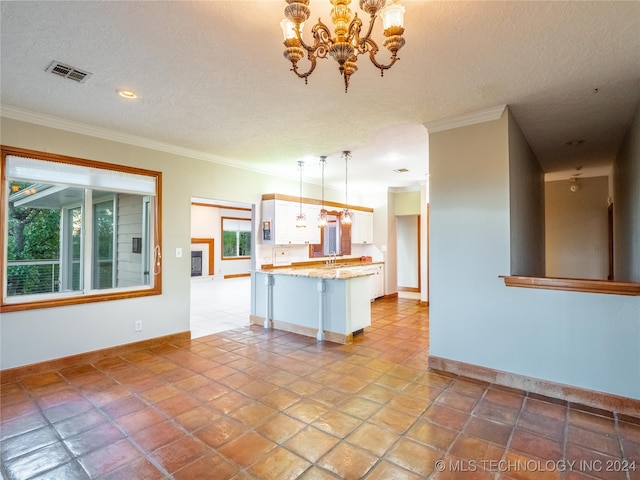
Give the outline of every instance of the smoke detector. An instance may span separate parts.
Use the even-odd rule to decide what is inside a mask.
[[[85,83],[92,74],[88,72],[80,70],[76,68],[60,62],[58,61],[54,61],[47,67],[46,71],[80,83]]]

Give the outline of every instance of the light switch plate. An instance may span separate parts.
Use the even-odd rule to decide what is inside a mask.
[[[182,248],[176,248],[175,255],[176,253],[176,258],[181,258],[182,256]]]

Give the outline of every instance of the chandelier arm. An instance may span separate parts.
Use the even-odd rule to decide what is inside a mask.
[[[360,50],[360,45],[365,46],[371,36],[376,19],[376,15],[371,15],[370,18],[368,29],[364,37],[360,38],[359,36],[362,26],[362,22],[356,13],[354,18],[351,23],[349,29],[349,38],[352,38],[352,30],[354,27],[354,23],[358,22],[358,27],[355,32],[356,36],[355,38],[357,42],[356,45],[358,50]],[[365,50],[360,53],[364,53]]]
[[[374,65],[377,68],[381,71],[381,74],[383,74],[384,70],[390,69],[399,59],[396,53],[393,53],[389,63],[385,65],[379,63],[376,59],[376,55],[379,51],[377,44],[371,39],[367,39],[366,44],[370,47],[366,49],[369,51],[369,56],[370,60]]]
[[[300,78],[304,78],[306,83],[308,77],[312,74],[316,67],[318,58],[326,58],[331,44],[331,34],[329,28],[319,20],[317,24],[313,27],[312,32],[314,40],[313,46],[308,45],[304,42],[298,25],[296,25],[295,32],[301,47],[307,51],[307,58],[310,63],[310,67],[306,72],[302,73],[299,72],[297,63],[293,63],[291,70]]]
[[[312,34],[314,38],[314,43],[311,51],[318,58],[326,58],[329,52],[329,50],[333,42],[330,29],[319,19],[317,24],[314,25],[312,29]]]
[[[299,78],[301,78],[305,79],[305,84],[308,76],[309,77],[315,69],[316,65],[316,58],[309,55],[308,58],[311,64],[309,70],[301,74],[298,70],[298,64],[293,64],[291,69],[289,70],[295,73]]]
[[[331,32],[327,26],[319,18],[318,23],[313,26],[312,31],[314,42],[311,46],[306,44],[303,39],[300,30],[299,25],[296,25],[295,30],[296,36],[302,47],[307,51],[310,56],[312,55],[321,58],[325,58],[332,43],[331,36]]]

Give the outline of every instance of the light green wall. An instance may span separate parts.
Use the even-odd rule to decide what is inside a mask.
[[[419,191],[399,192],[394,193],[395,201],[395,215],[399,216],[404,215],[420,215],[421,211],[421,192]]]
[[[219,199],[259,205],[262,193],[278,193],[296,195],[299,187],[296,180],[267,175],[168,153],[10,119],[2,118],[1,129],[1,140],[4,145],[159,171],[163,174],[162,193],[163,295],[19,312],[3,313],[0,325],[0,368],[4,369],[190,330],[190,259],[188,254],[176,259],[175,250],[179,247],[184,252],[190,252],[190,209],[192,197]],[[134,333],[135,319],[143,319],[143,332]],[[305,189],[310,197],[319,195],[319,189],[312,185]],[[328,191],[327,198],[332,201],[334,192]]]

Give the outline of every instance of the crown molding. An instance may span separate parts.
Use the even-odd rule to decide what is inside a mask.
[[[501,105],[474,112],[456,116],[430,122],[424,125],[426,128],[429,134],[466,126],[492,121],[499,120],[502,116],[508,105]]]
[[[0,116],[11,119],[93,137],[168,153],[211,162],[242,169],[254,171],[270,175],[276,175],[268,170],[259,170],[235,161],[220,156],[178,146],[108,129],[61,118],[3,104],[0,107]]]

